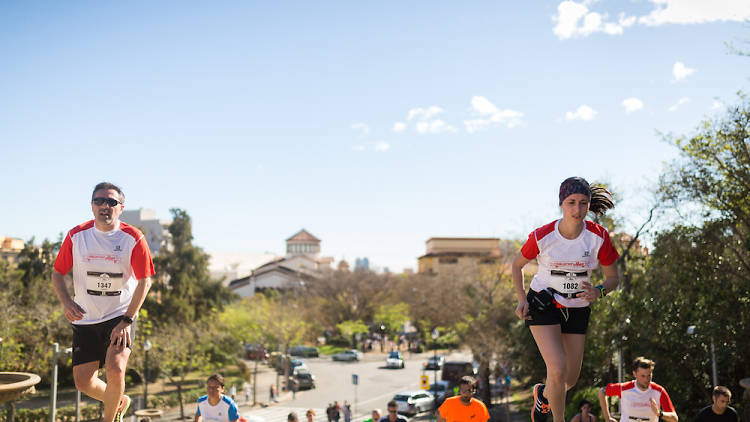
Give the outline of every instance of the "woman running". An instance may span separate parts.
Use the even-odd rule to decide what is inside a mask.
[[[615,289],[618,284],[618,275],[615,263],[619,256],[612,244],[607,231],[600,225],[585,219],[588,212],[601,216],[614,206],[610,192],[599,186],[591,187],[585,179],[578,177],[571,177],[562,182],[559,192],[559,203],[563,217],[533,231],[513,262],[512,273],[518,303],[515,313],[521,319],[525,320],[544,360],[547,371],[546,384],[536,384],[533,389],[534,401],[531,416],[533,422],[545,422],[551,411],[554,422],[564,422],[565,392],[578,382],[584,350],[585,335],[589,320],[590,304]],[[527,294],[524,286],[523,267],[533,258],[537,258],[538,270],[531,283]],[[602,284],[593,287],[590,281],[591,273],[601,263],[605,279]]]

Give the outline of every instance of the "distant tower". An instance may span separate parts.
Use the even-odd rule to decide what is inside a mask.
[[[338,266],[338,270],[347,272],[350,271],[350,266],[346,260],[342,259],[339,263]]]
[[[366,257],[362,258],[356,258],[355,261],[355,271],[369,271],[369,259]]]
[[[311,234],[304,229],[303,229],[294,235],[286,240],[286,250],[287,256],[302,255],[306,255],[314,257],[318,256],[320,252],[320,246],[321,240]]]

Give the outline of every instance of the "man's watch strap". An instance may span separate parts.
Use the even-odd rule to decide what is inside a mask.
[[[133,324],[134,320],[130,317],[126,315],[123,315],[121,320],[129,324]]]

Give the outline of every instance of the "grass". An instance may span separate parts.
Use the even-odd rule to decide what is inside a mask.
[[[323,345],[318,348],[320,354],[328,355],[332,355],[349,349],[344,348],[344,347],[328,345]]]

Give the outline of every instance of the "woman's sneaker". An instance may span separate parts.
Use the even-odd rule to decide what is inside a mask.
[[[549,401],[543,397],[543,392],[545,385],[540,383],[534,386],[533,389],[534,405],[531,411],[531,418],[532,422],[546,422],[547,416],[550,412]]]
[[[121,406],[118,410],[115,415],[114,422],[122,422],[123,418],[130,406],[132,401],[130,397],[126,395],[123,395],[123,398],[121,402]]]

